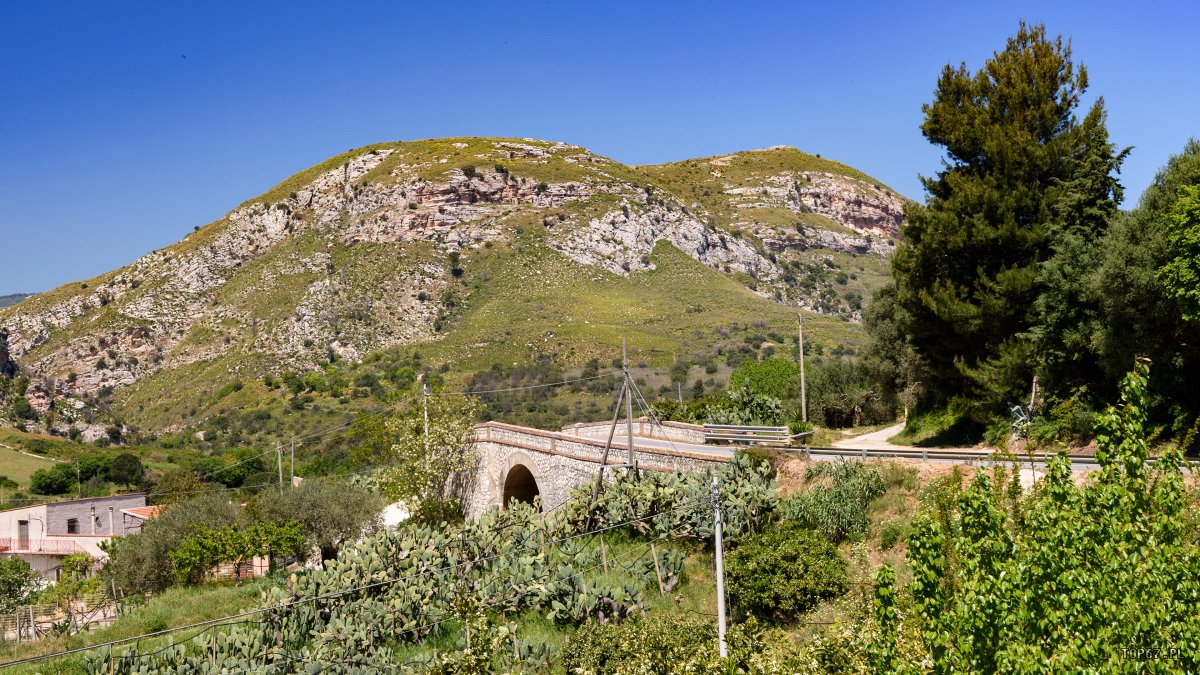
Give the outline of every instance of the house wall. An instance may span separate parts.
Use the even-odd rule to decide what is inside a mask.
[[[42,504],[28,507],[0,511],[0,538],[18,538],[18,521],[25,520],[29,521],[29,538],[43,538],[46,534],[45,525],[47,518],[46,505]]]
[[[121,495],[91,500],[75,500],[50,504],[46,505],[48,516],[48,534],[68,534],[67,520],[73,518],[77,519],[79,524],[78,535],[124,535],[130,529],[121,511],[124,509],[147,506],[145,495]],[[95,530],[92,529],[93,512],[95,519]]]

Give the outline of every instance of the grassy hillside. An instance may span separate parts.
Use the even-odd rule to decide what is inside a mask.
[[[220,219],[127,267],[44,293],[0,313],[17,357],[35,383],[43,379],[123,421],[134,441],[167,436],[172,444],[212,450],[243,444],[262,444],[343,422],[357,412],[390,404],[400,368],[437,374],[450,390],[510,377],[560,378],[581,372],[592,360],[608,367],[626,337],[637,375],[653,393],[673,389],[666,371],[685,369],[689,392],[722,388],[725,375],[744,354],[790,348],[798,305],[820,310],[806,314],[810,345],[837,353],[854,353],[863,341],[858,312],[887,276],[887,260],[857,221],[845,223],[796,203],[806,171],[822,181],[831,203],[866,203],[894,211],[890,190],[850,167],[784,147],[651,167],[630,167],[569,144],[522,139],[449,138],[373,145],[353,150],[304,170]],[[595,415],[607,406],[607,390],[565,391],[537,404],[536,422],[545,425]],[[112,423],[90,414],[55,420],[57,434],[90,423],[90,438]],[[291,373],[324,385],[280,386],[280,378]],[[30,420],[30,431],[45,431],[49,420]],[[537,375],[506,372],[532,367]],[[770,203],[754,203],[760,189]]]
[[[17,293],[17,294],[0,295],[0,308],[12,306],[32,296],[32,294]]]
[[[30,456],[17,451],[11,448],[18,447],[0,439],[0,475],[15,481],[20,485],[28,485],[30,476],[39,469],[51,468],[54,464],[52,460]]]

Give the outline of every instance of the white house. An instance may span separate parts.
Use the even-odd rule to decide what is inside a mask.
[[[139,531],[146,520],[156,515],[158,507],[147,507],[144,493],[51,502],[0,511],[0,557],[19,557],[29,562],[35,571],[51,581],[57,580],[58,571],[65,556],[76,553],[85,553],[99,561],[106,557],[99,544],[117,536]]]

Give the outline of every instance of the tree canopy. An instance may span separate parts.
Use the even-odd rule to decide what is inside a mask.
[[[904,311],[905,332],[926,368],[926,384],[935,396],[947,397],[964,391],[1000,400],[1028,387],[1033,374],[1029,336],[1040,287],[1038,265],[1052,255],[1053,247],[1067,231],[1096,236],[1107,226],[1102,214],[1114,210],[1120,189],[1112,176],[1123,158],[1108,142],[1103,101],[1098,99],[1081,121],[1075,113],[1088,86],[1087,70],[1073,62],[1070,45],[1060,37],[1048,38],[1044,26],[1021,24],[1016,35],[977,72],[947,65],[940,76],[933,102],[925,105],[924,136],[947,152],[944,168],[935,177],[921,179],[929,195],[926,205],[910,204],[903,240],[893,259],[897,302]]]

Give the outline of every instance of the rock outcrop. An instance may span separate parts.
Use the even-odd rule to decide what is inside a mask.
[[[799,265],[814,265],[813,251],[878,257],[890,254],[903,218],[903,199],[850,169],[805,155],[798,169],[754,168],[755,153],[709,159],[703,170],[705,200],[684,192],[667,167],[630,168],[572,145],[524,139],[452,139],[378,145],[353,151],[296,176],[169,247],[148,254],[122,269],[32,298],[0,312],[9,335],[0,332],[0,373],[15,372],[15,359],[48,385],[47,397],[88,395],[133,384],[163,370],[216,361],[232,353],[257,356],[269,368],[308,368],[332,359],[357,359],[374,350],[436,338],[439,325],[456,306],[450,290],[456,272],[450,256],[512,245],[536,232],[548,246],[579,263],[624,276],[648,269],[654,243],[665,240],[706,266],[735,276],[761,295],[799,306],[857,318],[858,310],[824,294],[803,291],[793,282]],[[762,211],[795,215],[795,222],[769,222],[755,216]]]
[[[11,355],[8,342],[9,336],[8,329],[0,328],[0,377],[14,377],[17,372],[17,366]]]

